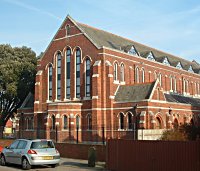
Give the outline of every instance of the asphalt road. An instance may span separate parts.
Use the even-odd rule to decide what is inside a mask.
[[[95,168],[91,168],[87,166],[87,161],[85,160],[80,160],[72,159],[62,158],[60,164],[61,165],[55,168],[53,168],[46,166],[37,166],[32,168],[31,171],[105,171],[104,167],[105,163],[97,163]],[[15,165],[8,164],[10,165],[6,166],[0,166],[0,171],[22,171],[21,166]]]

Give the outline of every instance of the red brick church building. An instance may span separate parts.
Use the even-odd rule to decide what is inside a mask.
[[[19,135],[28,138],[50,138],[62,142],[70,141],[87,143],[92,142],[96,143],[101,142],[108,138],[122,138],[155,139],[159,138],[163,130],[179,126],[185,123],[200,124],[200,64],[195,61],[189,61],[156,49],[93,27],[83,24],[77,22],[68,15],[47,48],[42,58],[38,60],[37,72],[35,86],[35,95],[29,94],[17,113],[21,116],[21,126],[19,130]]]

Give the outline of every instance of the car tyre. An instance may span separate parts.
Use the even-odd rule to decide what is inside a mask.
[[[23,170],[27,170],[31,169],[31,166],[29,162],[26,158],[23,158],[22,161],[22,168]]]
[[[6,164],[6,160],[4,155],[1,155],[0,162],[1,166],[5,166]]]
[[[58,165],[56,164],[52,164],[50,165],[52,169],[53,168],[54,168]]]

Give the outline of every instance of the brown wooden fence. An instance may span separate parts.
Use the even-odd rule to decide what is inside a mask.
[[[190,141],[186,142],[174,141],[143,141],[121,140],[114,140],[110,139],[107,143],[107,168],[112,171],[200,171],[200,141]]]

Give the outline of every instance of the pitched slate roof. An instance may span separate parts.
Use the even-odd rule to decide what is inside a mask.
[[[120,87],[119,87],[115,97],[115,101],[120,102],[124,102],[140,101],[142,100],[149,99],[151,93],[155,84],[155,82],[150,83],[137,84],[131,85],[120,85]]]
[[[153,48],[147,46],[131,40],[121,37],[105,31],[97,29],[87,25],[79,23],[76,24],[93,40],[93,41],[99,48],[104,46],[110,48],[127,52],[133,45],[139,53],[141,57],[147,57],[142,55],[142,54],[146,54],[148,52],[152,51],[155,57],[156,61],[160,62],[163,60],[159,59],[164,56],[167,57],[170,64],[175,67],[179,63],[177,62],[181,62],[182,65],[184,70],[188,70],[191,65],[195,73],[199,73],[200,69],[200,65],[198,63],[189,61],[181,58]]]
[[[194,106],[200,106],[200,99],[189,97],[179,95],[171,94],[164,94],[167,102],[172,102],[179,103],[190,104]]]

